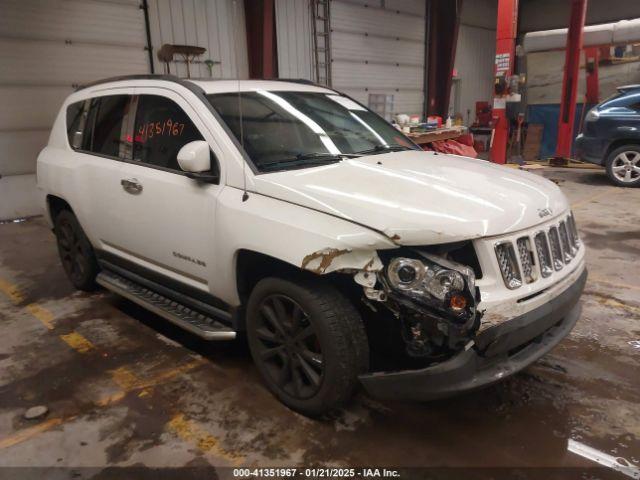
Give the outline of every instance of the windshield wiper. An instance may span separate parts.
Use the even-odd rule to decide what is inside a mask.
[[[314,165],[321,165],[327,163],[333,163],[341,161],[345,157],[353,156],[350,154],[336,154],[316,152],[310,152],[312,153],[299,154],[294,157],[286,158],[273,162],[264,163],[259,165],[260,169],[265,170],[275,170],[290,167]]]
[[[411,150],[415,149],[405,146],[399,145],[378,145],[373,148],[361,151],[356,152],[356,154],[361,155],[365,155],[386,152],[400,151]]]

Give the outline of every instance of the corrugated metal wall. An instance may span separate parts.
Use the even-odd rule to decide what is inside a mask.
[[[208,78],[210,74],[209,70],[203,62],[209,59],[220,63],[213,66],[211,73],[212,78],[248,78],[248,68],[246,36],[244,14],[244,2],[240,0],[148,0],[149,6],[150,27],[153,47],[156,52],[163,44],[184,44],[204,47],[208,51],[190,68],[192,77]],[[186,65],[181,62],[171,62],[170,67],[171,73],[186,78]],[[154,53],[155,68],[157,73],[164,73],[164,64],[160,63]]]
[[[421,114],[423,109],[424,95],[424,39],[425,31],[424,2],[419,0],[394,0],[360,1],[332,0],[331,5],[332,51],[333,87],[348,94],[366,105],[369,93],[394,94],[394,113]]]
[[[311,16],[310,0],[276,0],[275,4],[276,10],[276,27],[278,62],[278,77],[283,78],[290,78],[314,80]]]
[[[50,128],[64,98],[74,90],[75,86],[111,76],[150,72],[143,12],[140,0],[0,0],[0,136],[0,219],[12,218],[40,213],[35,196],[35,167],[37,155],[47,142]],[[207,48],[206,58],[222,62],[213,68],[213,76],[219,78],[248,77],[243,0],[149,0],[152,44],[156,50],[164,43],[193,44]],[[192,76],[209,77],[206,65],[198,64],[192,70]],[[186,71],[184,64],[173,64],[172,72],[184,77]],[[163,71],[153,52],[156,72]]]
[[[456,52],[455,67],[458,76],[459,111],[465,123],[467,123],[467,110],[470,111],[469,119],[472,124],[475,117],[475,101],[491,101],[493,91],[496,29],[497,0],[474,0],[465,2],[463,6]]]
[[[49,130],[62,101],[77,85],[103,77],[131,73],[143,73],[148,71],[143,13],[136,0],[107,1],[55,0],[0,0],[0,9],[0,116],[0,220],[39,213],[35,198],[35,165],[37,154],[47,142]]]

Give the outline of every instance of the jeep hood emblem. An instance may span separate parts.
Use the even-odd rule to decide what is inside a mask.
[[[552,209],[550,208],[546,208],[542,209],[538,209],[538,214],[540,218],[543,218],[547,216],[551,216],[552,214]]]

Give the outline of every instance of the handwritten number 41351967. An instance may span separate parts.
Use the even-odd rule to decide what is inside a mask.
[[[155,136],[181,136],[184,130],[185,123],[173,122],[170,118],[163,121],[151,122],[141,125],[138,130],[138,136],[143,142]]]

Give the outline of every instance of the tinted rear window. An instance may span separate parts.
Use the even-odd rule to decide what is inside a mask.
[[[70,146],[75,150],[95,153],[112,157],[125,158],[131,158],[131,139],[127,131],[126,119],[130,103],[130,96],[124,95],[99,97],[71,104],[67,108],[67,133]]]
[[[127,151],[130,147],[131,139],[127,138],[126,124],[123,129],[123,119],[128,112],[129,102],[129,96],[123,95],[99,97],[95,114],[95,120],[93,130],[93,140],[91,146],[90,151],[108,156],[124,158],[128,158]]]
[[[84,149],[83,133],[84,134],[87,115],[87,112],[85,108],[85,103],[88,101],[83,101],[70,104],[67,108],[67,113],[66,117],[67,125],[67,132],[69,144],[75,149]]]

